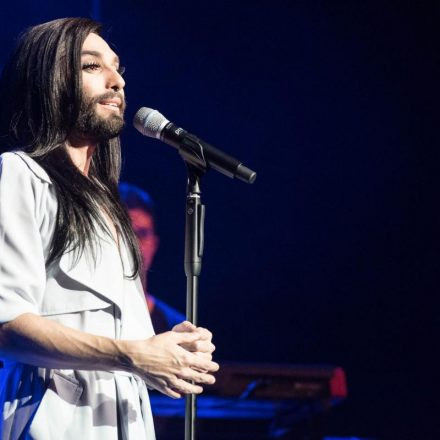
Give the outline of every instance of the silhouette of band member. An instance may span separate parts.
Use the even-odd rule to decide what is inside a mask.
[[[185,319],[184,315],[152,294],[148,290],[148,273],[151,267],[155,255],[158,249],[160,240],[157,234],[154,202],[148,193],[136,186],[125,182],[120,182],[119,189],[122,201],[127,209],[132,225],[134,231],[139,240],[140,247],[144,270],[141,277],[142,283],[154,329],[156,333],[161,333],[170,330],[175,325],[181,322]]]

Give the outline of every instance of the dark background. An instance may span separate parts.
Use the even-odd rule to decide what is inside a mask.
[[[437,83],[439,76],[439,9],[436,2],[348,1],[160,1],[133,0],[117,1],[35,2],[21,0],[0,5],[2,22],[0,56],[1,66],[18,33],[27,26],[65,16],[93,16],[104,23],[107,37],[126,66],[127,128],[123,135],[124,164],[123,178],[146,189],[156,201],[161,245],[149,278],[151,292],[183,311],[185,303],[185,279],[183,270],[184,206],[186,171],[176,151],[154,140],[143,138],[131,127],[132,116],[140,106],[156,107],[170,120],[237,157],[259,173],[254,186],[228,179],[212,170],[203,180],[203,200],[207,207],[205,256],[200,288],[200,323],[214,331],[218,360],[304,364],[331,364],[343,366],[348,376],[349,398],[333,411],[329,434],[366,436],[384,439],[438,439],[436,361],[437,341],[439,216],[437,206],[439,157],[437,137],[438,117]]]

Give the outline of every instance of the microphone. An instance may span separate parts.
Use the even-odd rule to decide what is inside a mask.
[[[142,134],[146,136],[156,138],[178,149],[184,160],[203,170],[210,167],[231,178],[236,177],[245,182],[252,183],[256,180],[256,172],[246,167],[238,160],[207,143],[167,120],[159,111],[145,107],[141,107],[134,116],[133,125]]]

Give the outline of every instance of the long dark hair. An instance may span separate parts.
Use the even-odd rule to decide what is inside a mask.
[[[8,150],[13,149],[23,150],[43,167],[51,178],[57,194],[58,206],[55,231],[47,263],[48,266],[67,251],[74,250],[78,259],[87,244],[96,252],[96,224],[111,236],[111,232],[102,216],[101,210],[106,212],[115,225],[118,233],[127,243],[132,259],[132,272],[128,277],[135,277],[140,273],[141,261],[138,243],[126,211],[120,200],[118,186],[121,164],[120,137],[100,142],[93,155],[88,175],[84,176],[72,162],[66,150],[66,142],[76,123],[82,103],[81,50],[85,39],[91,33],[101,34],[101,24],[87,18],[63,18],[29,28],[19,39],[18,43],[3,71],[0,80],[0,145],[5,144]]]

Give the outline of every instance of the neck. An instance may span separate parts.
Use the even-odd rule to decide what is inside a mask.
[[[93,143],[87,140],[69,139],[66,144],[66,148],[69,155],[72,161],[77,168],[86,176],[88,176],[91,161],[92,157],[98,143]]]

